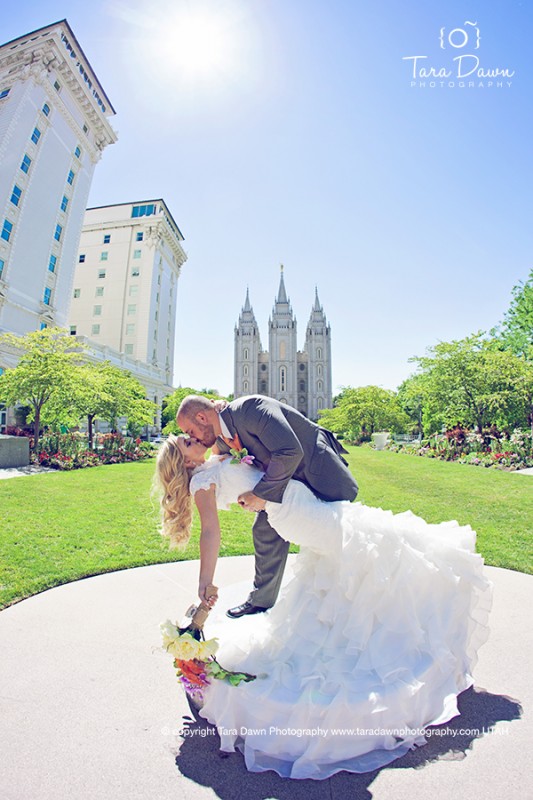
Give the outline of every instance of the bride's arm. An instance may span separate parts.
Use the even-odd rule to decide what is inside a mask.
[[[199,598],[211,606],[216,602],[217,597],[206,598],[205,593],[206,588],[209,584],[213,584],[214,574],[220,546],[220,526],[216,503],[215,486],[213,485],[208,489],[199,489],[194,496],[195,502],[199,512],[201,525],[200,546]]]

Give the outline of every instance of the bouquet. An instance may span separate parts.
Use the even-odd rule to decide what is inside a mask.
[[[210,685],[212,679],[224,680],[234,686],[254,680],[256,676],[243,672],[237,672],[224,669],[214,657],[219,647],[217,638],[205,640],[203,626],[210,610],[209,606],[203,602],[197,607],[192,607],[187,613],[191,618],[190,623],[184,627],[180,627],[168,620],[160,624],[164,647],[173,657],[178,679],[190,699],[197,708],[203,704],[205,688]],[[209,597],[215,595],[217,588],[211,585],[207,587],[206,593]]]

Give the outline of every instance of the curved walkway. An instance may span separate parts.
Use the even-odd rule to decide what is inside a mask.
[[[531,713],[533,694],[531,675],[533,640],[530,612],[533,602],[533,576],[495,568],[486,568],[495,588],[490,640],[483,646],[475,674],[476,685],[460,697],[461,716],[436,729],[426,745],[380,771],[359,775],[341,773],[323,782],[282,780],[275,773],[247,774],[240,754],[219,757],[216,735],[211,727],[194,722],[175,676],[171,658],[161,650],[158,624],[166,618],[177,618],[194,599],[198,562],[179,562],[109,573],[51,589],[0,612],[0,636],[3,652],[0,668],[0,795],[6,800],[59,800],[65,796],[72,800],[198,800],[208,798],[259,800],[310,800],[321,799],[379,800],[453,797],[471,800],[525,798],[530,791]],[[220,587],[252,579],[252,557],[233,557],[220,560],[216,575]]]

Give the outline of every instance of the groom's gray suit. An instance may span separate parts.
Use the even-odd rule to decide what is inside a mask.
[[[317,496],[325,501],[354,500],[357,494],[358,486],[340,453],[346,452],[332,433],[312,422],[295,409],[274,399],[258,395],[240,398],[228,404],[219,414],[233,437],[237,434],[241,443],[255,459],[254,464],[266,473],[254,488],[254,494],[265,500],[281,502],[288,481],[292,478],[300,480],[310,487]],[[265,512],[259,512],[253,527],[255,554],[255,569],[254,588],[248,599],[255,606],[268,608],[274,605],[278,594],[290,544],[283,540],[270,525]],[[223,453],[228,450],[228,445],[219,439],[217,443]]]

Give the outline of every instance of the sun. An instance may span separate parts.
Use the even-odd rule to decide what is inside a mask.
[[[154,54],[164,66],[182,80],[190,79],[203,80],[220,77],[220,73],[231,73],[235,67],[237,44],[235,32],[228,15],[212,6],[209,10],[194,5],[175,9],[169,13],[164,22],[164,29],[159,31],[152,44]]]

